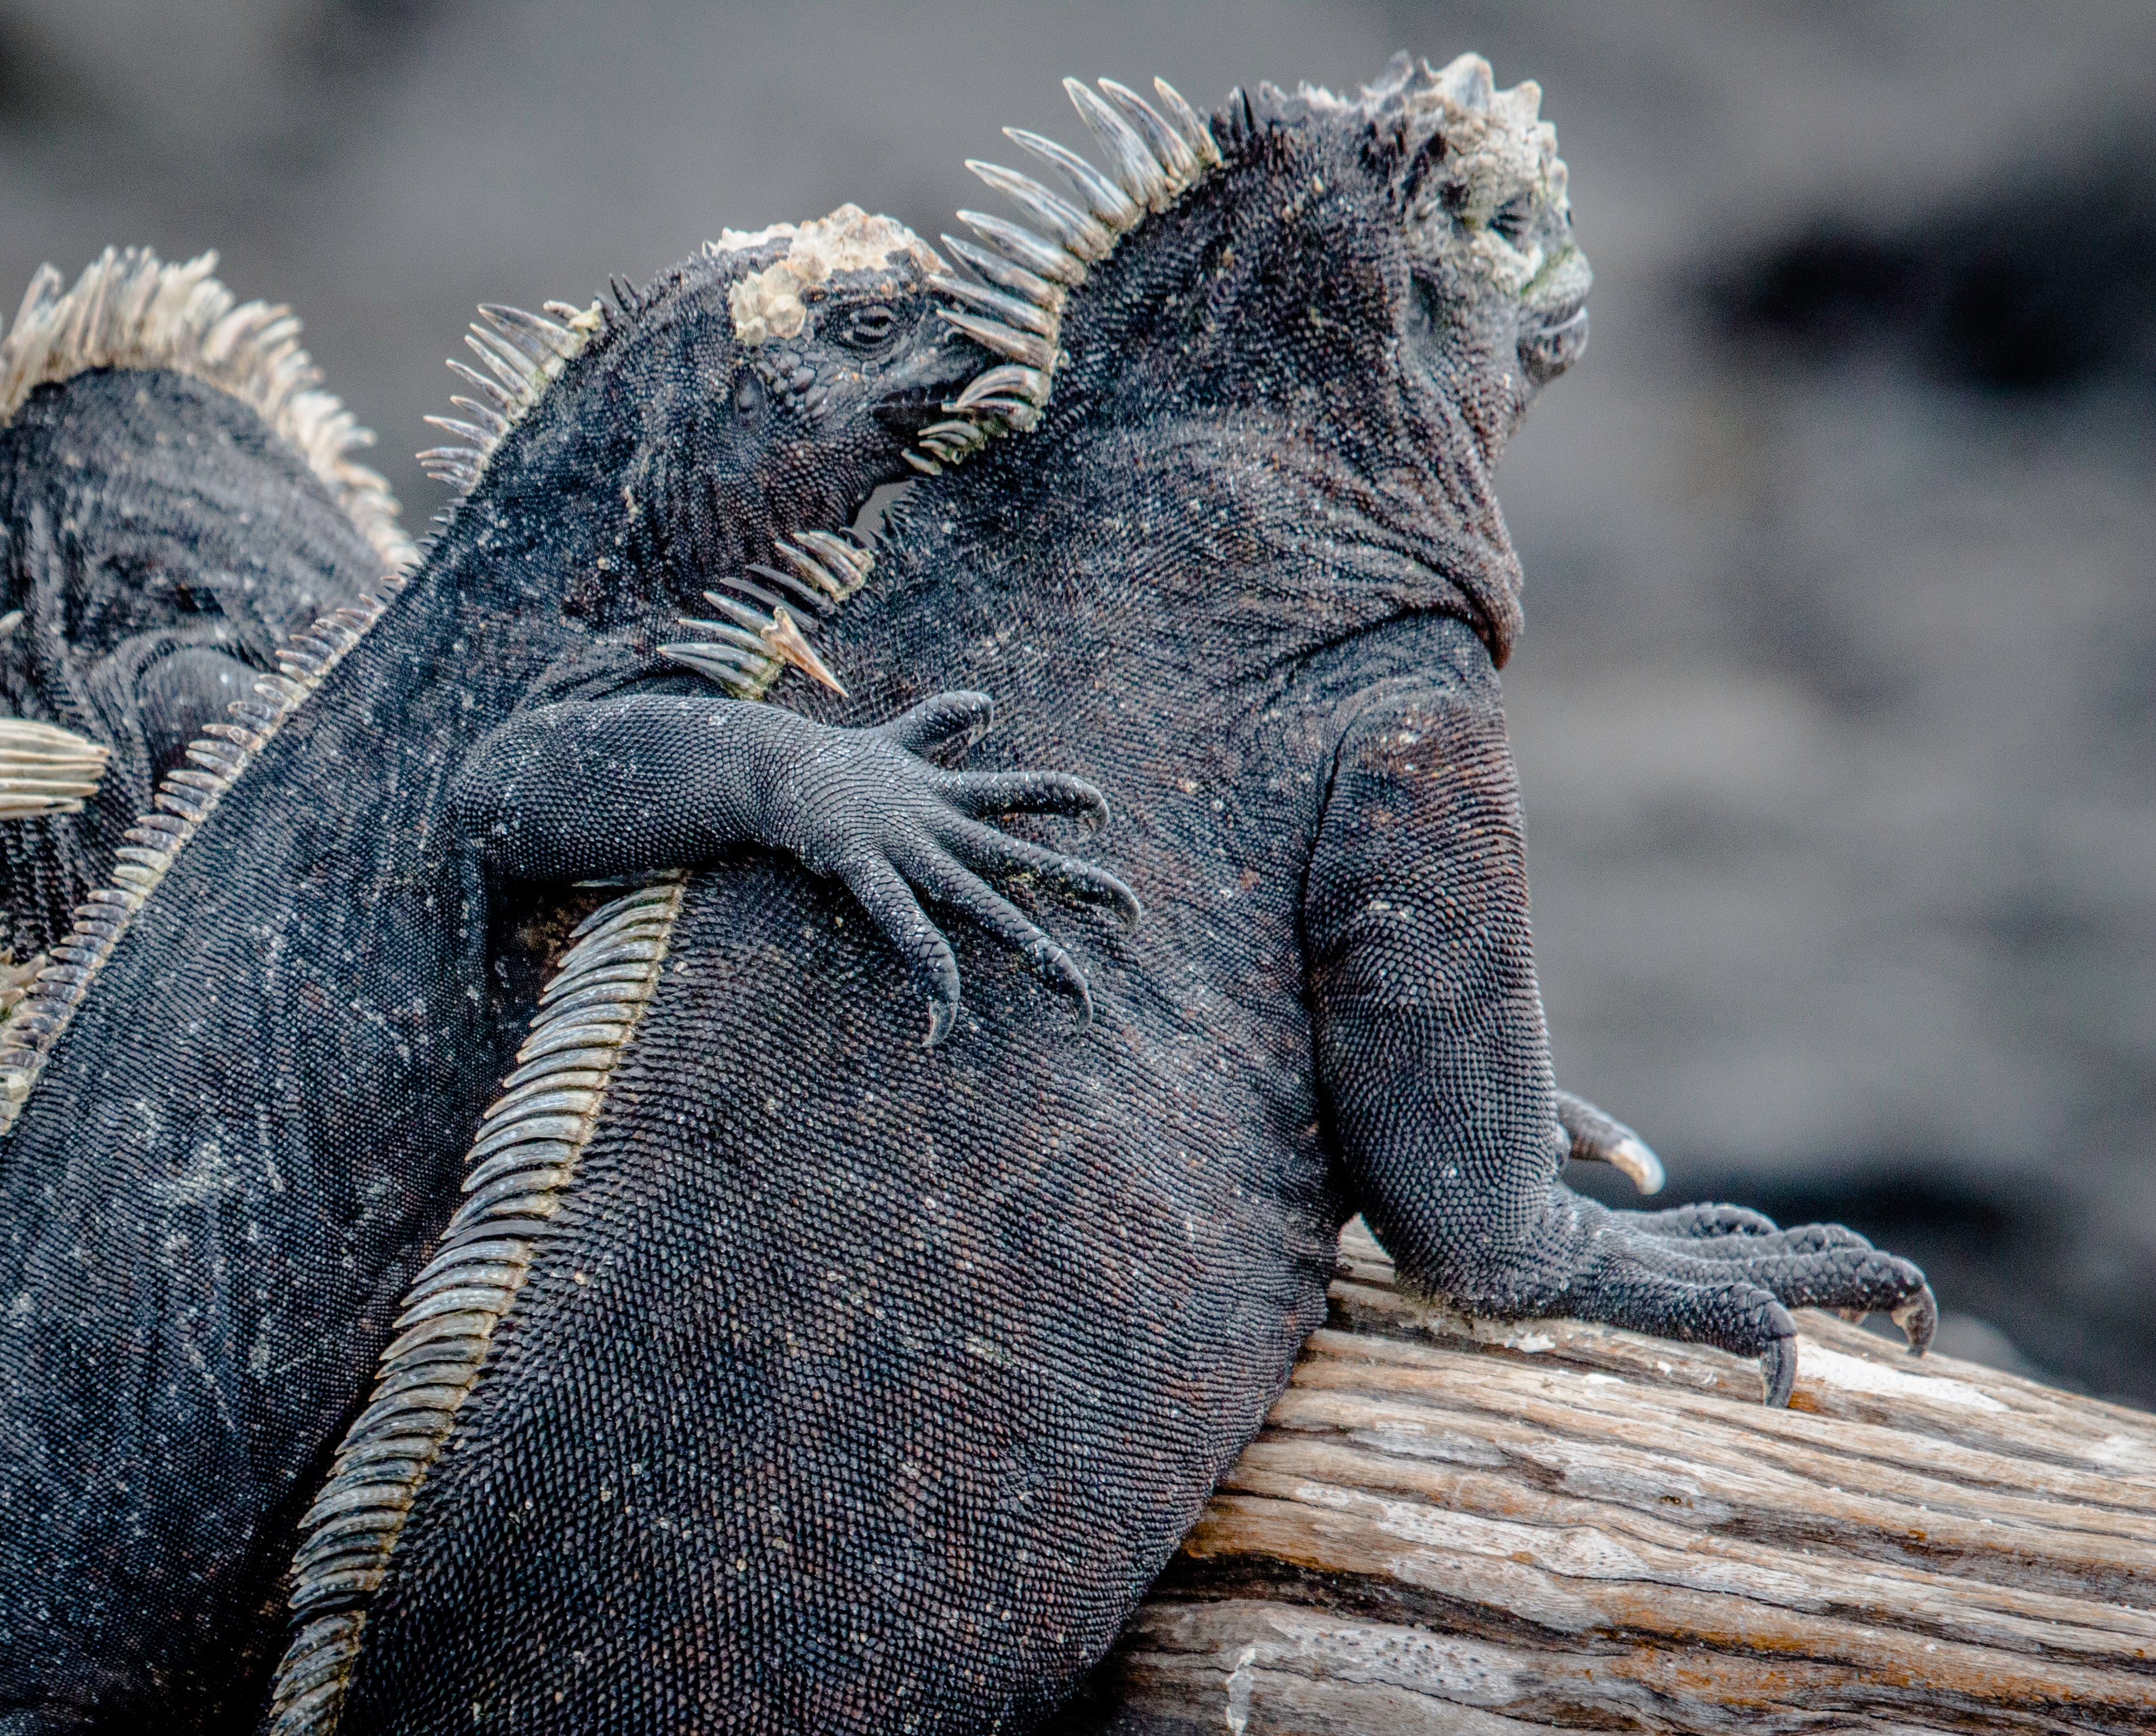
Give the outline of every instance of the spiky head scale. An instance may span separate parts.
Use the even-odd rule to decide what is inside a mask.
[[[723,258],[759,254],[783,241],[782,255],[762,269],[749,272],[730,286],[727,297],[736,336],[744,346],[757,347],[773,338],[798,336],[807,319],[803,292],[839,274],[912,266],[923,274],[947,269],[937,254],[902,223],[848,203],[826,218],[802,223],[779,223],[752,234],[723,229],[717,241],[706,244],[707,255]]]
[[[1548,263],[1548,234],[1553,226],[1568,235],[1568,169],[1558,152],[1556,128],[1539,118],[1540,86],[1531,80],[1504,91],[1496,90],[1488,61],[1467,53],[1439,70],[1400,54],[1364,92],[1359,106],[1377,122],[1389,122],[1398,128],[1403,215],[1412,239],[1426,248],[1453,253],[1506,293],[1522,293]]]

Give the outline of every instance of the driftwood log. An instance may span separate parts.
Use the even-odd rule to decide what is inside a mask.
[[[1964,1363],[1924,1358],[1827,1315],[1802,1314],[1801,1368],[1789,1410],[1765,1410],[1756,1364],[1568,1321],[1497,1328],[1419,1306],[1395,1291],[1385,1256],[1357,1224],[1344,1239],[1330,1326],[1312,1337],[1286,1393],[1068,1722],[1091,1736],[1210,1733],[1517,1736],[1552,1728],[1657,1731],[2156,1731],[2156,1419]]]

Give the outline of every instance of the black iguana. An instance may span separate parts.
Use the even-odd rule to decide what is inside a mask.
[[[933,697],[880,729],[842,729],[711,692],[683,661],[757,693],[790,661],[819,670],[804,624],[867,576],[872,552],[843,533],[852,515],[983,366],[978,347],[934,317],[924,269],[941,263],[901,227],[847,207],[826,222],[731,238],[613,309],[489,310],[456,447],[429,456],[465,493],[408,581],[316,624],[234,716],[198,738],[29,996],[0,1030],[18,1117],[0,1159],[0,1508],[15,1518],[0,1543],[0,1729],[196,1728],[227,1721],[269,1660],[259,1655],[305,1487],[352,1411],[415,1266],[454,1203],[458,1158],[528,1018],[553,905],[511,840],[460,824],[454,794],[506,718],[604,718],[610,706],[671,705],[690,722],[706,802],[687,828],[654,829],[608,803],[608,787],[649,767],[632,752],[578,793],[578,876],[702,862],[761,841],[839,871],[944,1001],[956,1004],[947,949],[911,887],[968,910],[988,896],[973,871],[1049,872],[1080,896],[1132,908],[1114,879],[978,823],[1009,811],[1098,814],[1098,794],[1070,777],[947,773],[915,754],[988,721],[981,695]],[[723,619],[679,639],[677,612],[712,584]],[[1029,923],[1019,937],[1058,986],[1053,943]]]
[[[117,849],[201,728],[251,691],[292,632],[358,598],[384,571],[403,571],[415,557],[381,478],[354,458],[372,439],[321,385],[288,308],[237,300],[213,276],[214,254],[167,266],[146,249],[108,249],[69,287],[49,265],[37,272],[0,347],[0,909],[14,957],[35,963],[68,931],[74,907],[110,880]]]
[[[1003,754],[1071,753],[1119,799],[1109,842],[1148,907],[1143,928],[1072,932],[1099,1014],[1089,1029],[1045,1024],[998,957],[968,960],[971,1010],[942,1049],[921,1049],[875,981],[883,953],[824,886],[776,862],[645,887],[597,915],[567,958],[472,1149],[467,1199],[411,1290],[376,1391],[307,1518],[275,1732],[1024,1732],[1048,1715],[1103,1650],[1265,1412],[1323,1306],[1339,1223],[1362,1210],[1410,1282],[1479,1316],[1575,1315],[1761,1357],[1770,1403],[1789,1394],[1796,1304],[1893,1311],[1921,1350],[1933,1308],[1917,1269],[1830,1226],[1784,1232],[1740,1208],[1616,1213],[1572,1194],[1530,949],[1522,836],[1496,674],[1518,627],[1518,573],[1489,478],[1533,392],[1578,352],[1589,273],[1570,234],[1563,169],[1532,84],[1500,93],[1476,56],[1435,71],[1401,58],[1360,95],[1235,94],[1209,127],[1163,85],[1158,110],[1118,86],[1071,91],[1113,167],[1109,177],[1023,133],[1071,182],[1068,194],[986,167],[1034,226],[991,225],[967,329],[1009,358],[1003,390],[1038,426],[923,484],[895,515],[873,591],[829,625],[823,655],[868,715],[961,683],[1005,702]],[[654,824],[692,825],[704,793],[690,732],[653,712],[622,737],[522,754],[490,812],[517,849],[555,857],[587,785],[603,778]]]

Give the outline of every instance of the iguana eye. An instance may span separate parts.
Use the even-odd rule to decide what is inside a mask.
[[[764,393],[762,384],[753,372],[744,371],[735,388],[734,403],[737,415],[745,421],[752,420],[761,413],[764,403]]]
[[[896,326],[896,316],[888,307],[877,304],[856,310],[850,317],[843,336],[844,341],[856,346],[867,347],[880,343],[887,339]]]
[[[1523,197],[1519,197],[1506,203],[1491,218],[1489,227],[1509,244],[1517,244],[1527,230],[1529,216],[1528,201]]]

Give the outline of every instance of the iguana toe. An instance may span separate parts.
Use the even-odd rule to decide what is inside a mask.
[[[1134,891],[1118,877],[1093,864],[1009,835],[975,821],[963,821],[949,827],[942,841],[955,857],[977,872],[1029,877],[1081,901],[1111,909],[1126,930],[1136,927],[1143,910]]]
[[[1750,1209],[1727,1204],[1696,1203],[1654,1212],[1627,1212],[1621,1215],[1634,1226],[1651,1234],[1702,1240],[1727,1236],[1753,1236],[1777,1233],[1778,1226],[1771,1218]]]
[[[988,694],[970,691],[955,691],[937,694],[877,727],[876,732],[906,752],[921,755],[960,737],[971,743],[993,726],[995,704]]]
[[[1621,1328],[1707,1344],[1763,1358],[1770,1405],[1785,1403],[1795,1367],[1794,1328],[1787,1310],[1804,1307],[1888,1312],[1903,1326],[1915,1350],[1928,1341],[1936,1312],[1924,1276],[1912,1263],[1876,1250],[1863,1237],[1839,1225],[1810,1225],[1788,1230],[1748,1231],[1712,1239],[1655,1233],[1642,1227],[1633,1214],[1608,1214],[1594,1218],[1592,1265],[1573,1283],[1564,1304],[1569,1312]]]

